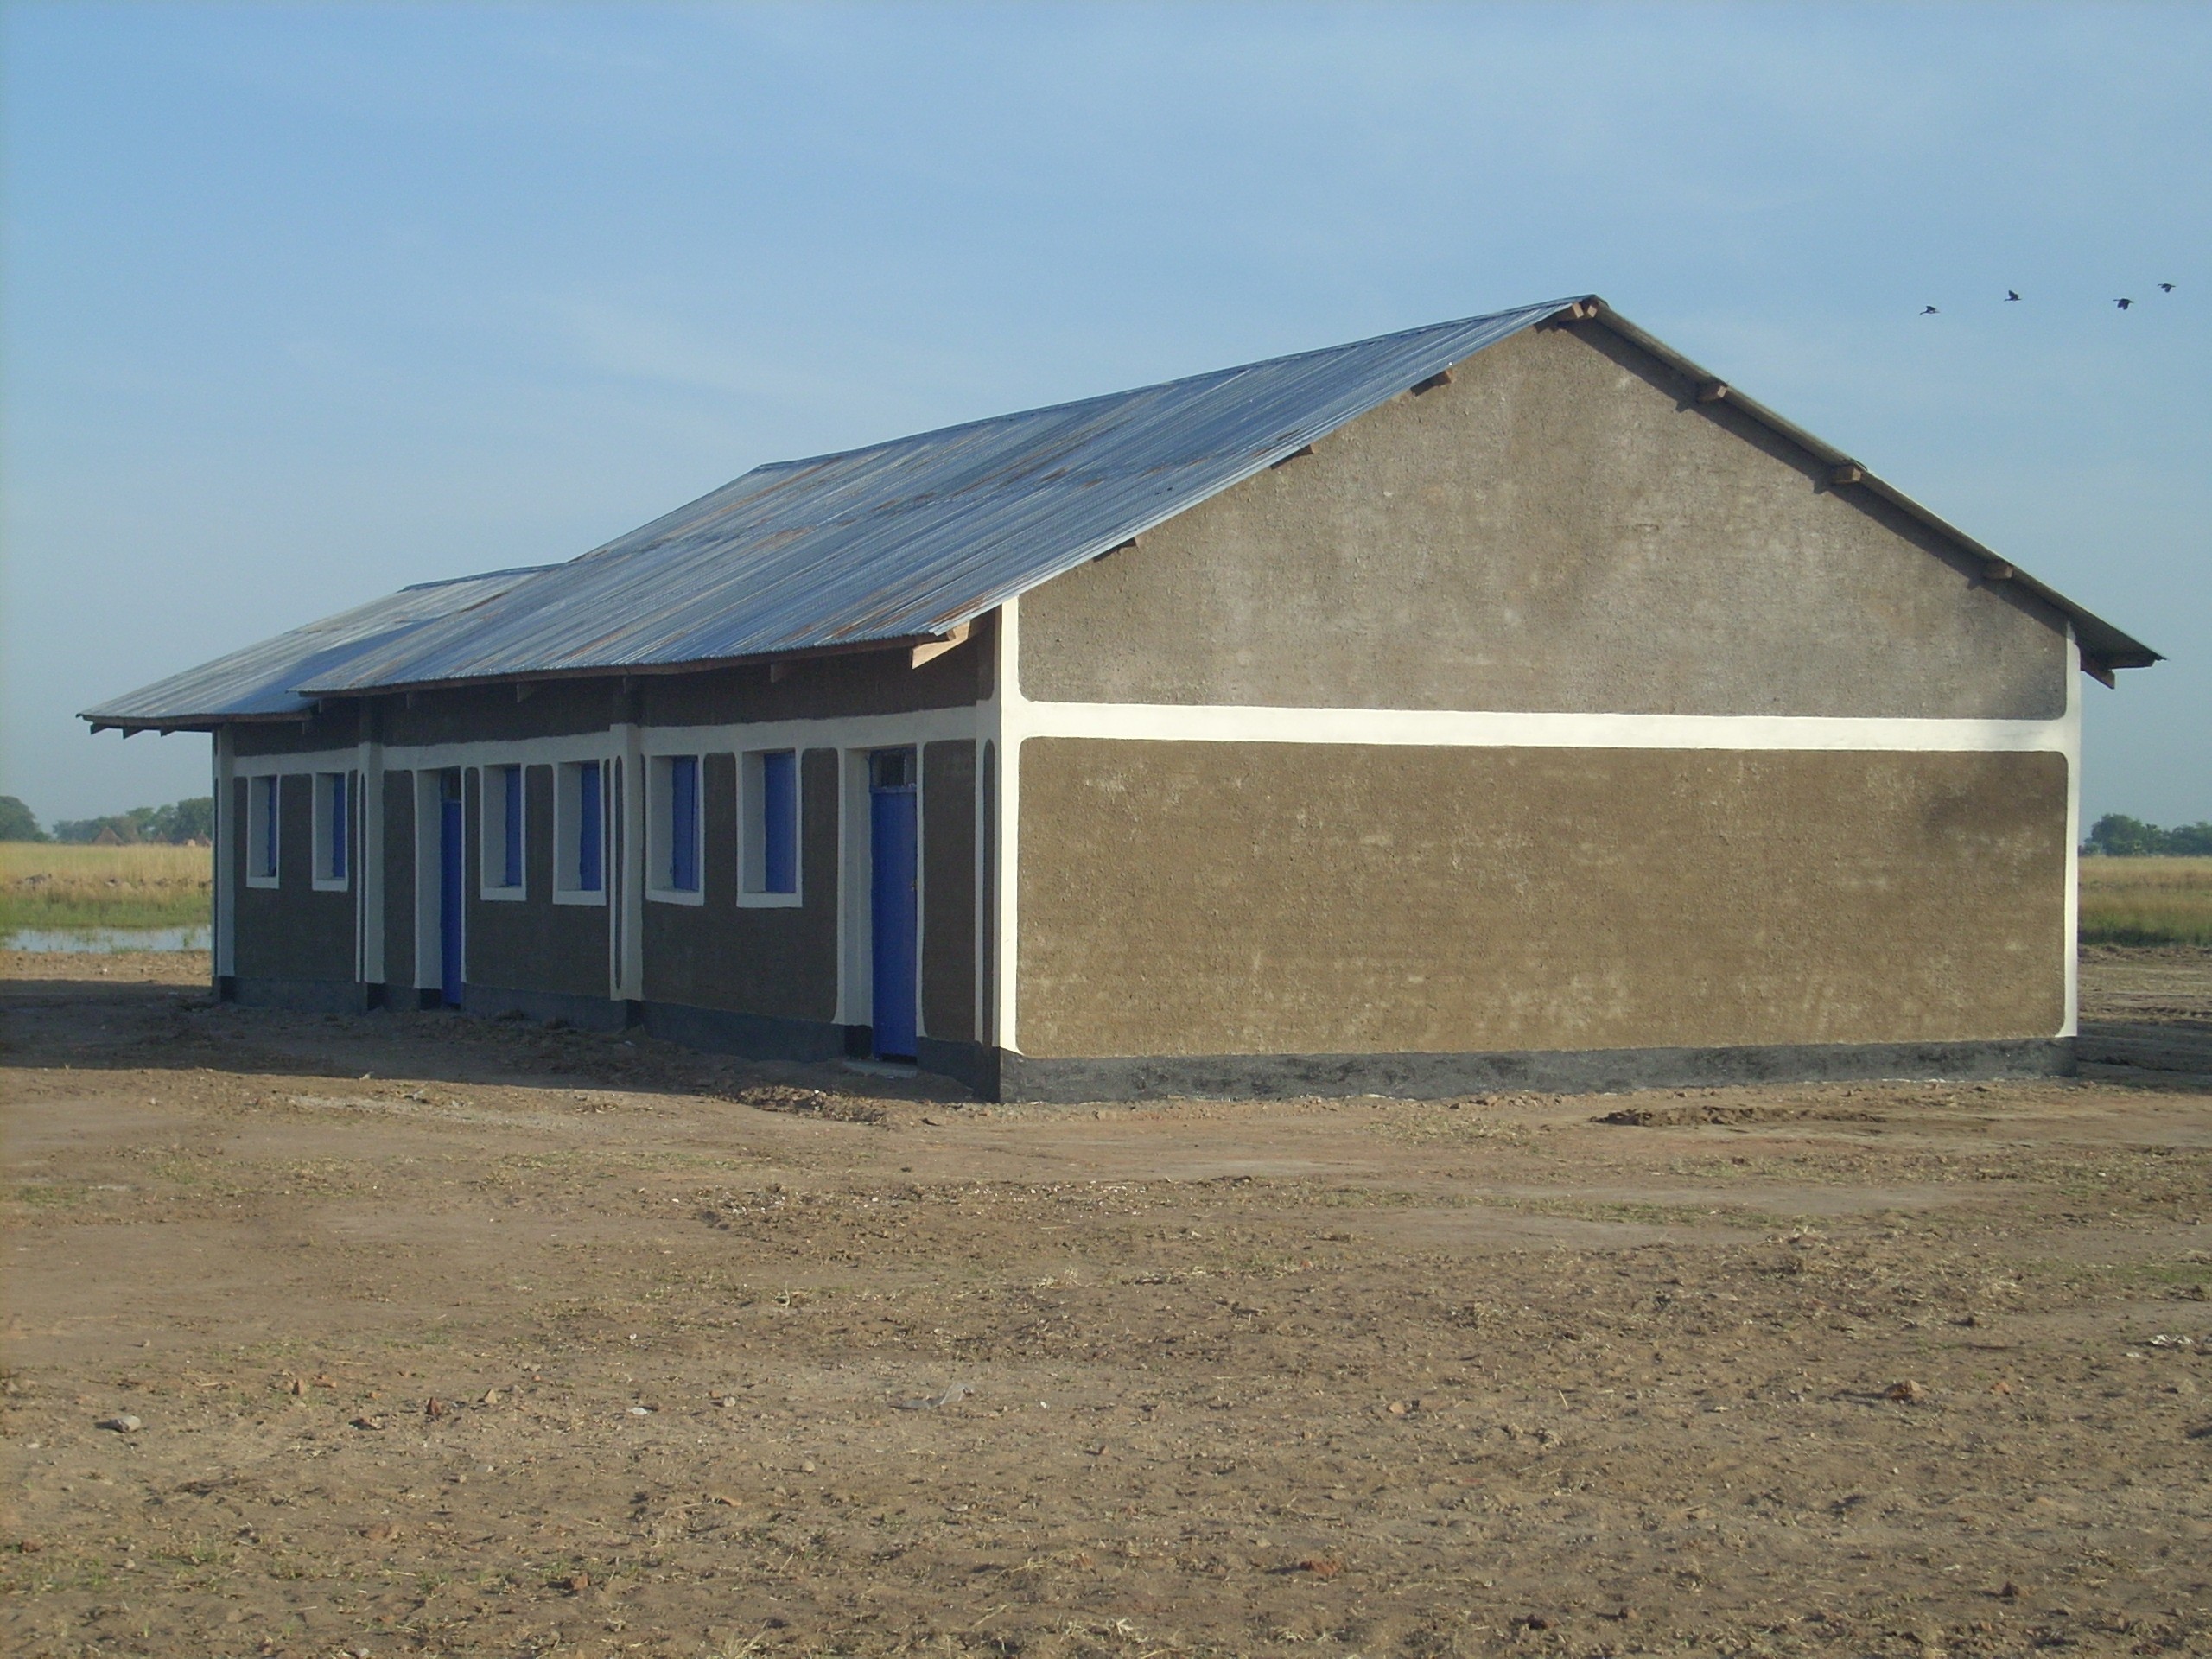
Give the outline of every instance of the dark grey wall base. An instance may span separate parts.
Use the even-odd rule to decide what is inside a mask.
[[[983,1100],[999,1099],[1001,1081],[1000,1051],[978,1043],[963,1041],[949,1041],[920,1035],[918,1039],[917,1065],[918,1069],[957,1081]]]
[[[359,1014],[369,1011],[371,987],[360,982],[236,976],[224,979],[219,993],[225,999],[242,1005],[311,1013]]]
[[[1885,1078],[1978,1079],[2071,1074],[2075,1069],[2072,1039],[1886,1045],[1826,1045],[1475,1053],[1041,1058],[999,1051],[996,1099],[1058,1103],[1183,1097],[1270,1098],[1375,1095],[1402,1098],[1447,1098],[1488,1092],[1596,1093],[1654,1088]]]
[[[753,1059],[810,1062],[840,1058],[847,1053],[846,1027],[834,1022],[806,1020],[707,1009],[672,1003],[647,1001],[641,1004],[641,1023],[648,1034],[702,1051],[730,1054]]]
[[[463,985],[461,1007],[465,1013],[494,1017],[516,1012],[540,1023],[557,1020],[580,1030],[609,1032],[625,1029],[631,1022],[629,1003],[569,993],[535,991],[467,984]]]

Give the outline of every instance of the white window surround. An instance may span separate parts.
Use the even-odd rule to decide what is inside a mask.
[[[554,814],[555,826],[555,858],[552,901],[556,904],[605,907],[607,901],[609,854],[607,786],[611,761],[607,757],[594,756],[582,760],[555,762]],[[584,766],[595,765],[599,769],[594,786],[599,797],[599,886],[588,888],[576,885]]]
[[[802,908],[804,902],[804,791],[803,779],[803,750],[787,746],[782,748],[746,750],[738,755],[739,867],[735,903],[741,908]],[[786,892],[765,890],[766,829],[764,816],[763,760],[771,753],[791,753],[793,770],[792,832],[793,889]]]
[[[245,830],[246,841],[245,885],[252,888],[276,889],[281,883],[282,773],[265,771],[245,775],[247,796]]]
[[[528,864],[527,772],[522,766],[513,768],[518,785],[512,809],[520,821],[517,827],[520,853],[516,882],[510,886],[504,880],[508,831],[507,766],[496,762],[479,768],[479,841],[480,897],[486,901],[523,902],[528,898]]]
[[[695,906],[704,905],[706,880],[704,811],[707,768],[705,753],[688,751],[647,756],[645,899],[657,902]],[[691,812],[696,887],[685,890],[668,884],[674,842],[671,835],[674,761],[689,759],[696,766]]]
[[[316,772],[312,778],[311,888],[318,892],[345,892],[352,888],[352,874],[358,852],[353,821],[356,802],[352,773],[342,772]],[[340,796],[345,816],[343,874],[330,875],[333,850],[334,795]]]

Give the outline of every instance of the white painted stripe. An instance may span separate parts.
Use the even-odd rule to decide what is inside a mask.
[[[2064,721],[2067,734],[2068,781],[2064,911],[2064,1011],[2059,1038],[2070,1038],[2079,1035],[2079,849],[2081,839],[2081,716],[2082,678],[2079,645],[2069,623],[2068,647],[2069,663],[2068,711]]]
[[[1750,715],[1742,716],[1039,702],[1022,704],[1021,736],[1143,741],[1379,745],[1382,746],[1759,751],[2069,752],[2069,718],[2046,721]]]

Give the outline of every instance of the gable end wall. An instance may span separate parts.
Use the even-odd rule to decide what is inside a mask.
[[[1464,361],[1447,386],[1395,399],[1320,442],[1314,454],[1265,472],[1159,528],[1128,548],[1023,596],[1020,654],[1022,694],[1034,701],[1611,713],[2046,719],[2063,714],[2070,664],[2063,620],[2018,591],[1977,581],[1978,566],[1862,490],[1829,486],[1822,466],[1723,404],[1700,404],[1690,383],[1607,329],[1588,325],[1528,331]]]

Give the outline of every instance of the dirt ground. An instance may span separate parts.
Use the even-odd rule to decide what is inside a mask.
[[[303,1017],[210,1006],[193,957],[0,957],[7,1186],[5,1409],[10,1497],[0,1538],[0,1644],[11,1655],[1073,1655],[1819,1654],[2212,1653],[2212,1083],[2103,1065],[2078,1081],[1084,1109],[981,1107],[843,1068],[741,1068],[652,1044],[436,1014]],[[2085,1007],[2138,1024],[2212,1025],[2212,953],[2120,953],[2085,963]]]

